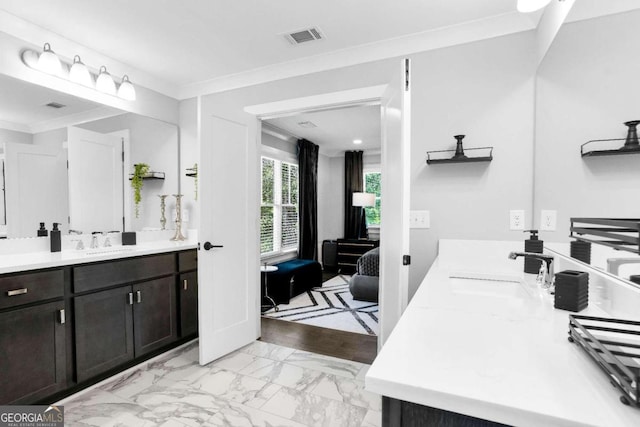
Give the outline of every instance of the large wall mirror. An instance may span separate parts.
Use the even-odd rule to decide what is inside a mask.
[[[3,238],[35,237],[40,222],[44,222],[49,231],[53,222],[59,222],[64,235],[72,230],[84,233],[114,231],[138,231],[161,228],[160,195],[167,195],[165,212],[166,228],[173,228],[172,215],[175,210],[175,198],[171,195],[179,193],[179,137],[176,125],[108,107],[8,77],[0,74],[0,140],[2,168],[2,205],[0,209],[0,230]],[[130,176],[134,170],[134,164],[149,164],[150,170],[158,173],[144,179],[141,193],[141,200],[136,210]]]
[[[534,215],[539,215],[541,210],[557,210],[557,231],[540,233],[548,247],[569,255],[570,217],[619,218],[640,218],[640,154],[581,157],[580,146],[590,140],[618,139],[627,137],[627,128],[622,122],[640,119],[640,61],[634,53],[637,49],[637,23],[640,18],[640,9],[583,21],[571,22],[571,15],[560,31],[538,72],[536,95],[536,129]],[[592,265],[627,280],[633,275],[640,274],[640,255],[592,244]],[[615,148],[623,145],[624,141],[612,141],[610,145],[602,145],[600,149]],[[580,13],[581,2],[576,2],[571,14]],[[534,223],[538,227],[541,221],[537,217]]]

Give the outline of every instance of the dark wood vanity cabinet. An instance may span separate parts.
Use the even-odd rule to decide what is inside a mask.
[[[66,327],[67,315],[62,297],[64,292],[63,274],[61,270],[1,276],[0,279],[0,362],[0,404],[28,404],[62,390],[67,386],[66,375]]]
[[[197,264],[197,250],[181,251],[178,256],[178,268],[180,272],[178,279],[178,290],[180,310],[180,337],[196,336],[198,330],[198,287]]]
[[[170,344],[178,339],[175,276],[176,266],[174,253],[161,255],[121,260],[86,266],[74,267],[74,289],[93,289],[121,285],[116,288],[74,297],[76,348],[77,380],[81,382],[107,371],[124,363]],[[164,273],[164,277],[128,284],[133,279],[145,278]],[[127,276],[123,271],[136,272]]]
[[[68,266],[52,269],[0,275],[0,404],[30,404],[54,401],[165,350],[185,342],[197,335],[197,250],[180,251]]]

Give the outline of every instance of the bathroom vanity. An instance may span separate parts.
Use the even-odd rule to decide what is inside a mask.
[[[0,404],[30,404],[59,397],[71,393],[197,336],[197,252],[195,243],[166,242],[146,242],[139,246],[106,248],[96,251],[71,251],[0,256],[0,358],[2,365],[0,379]]]
[[[366,389],[383,396],[383,426],[416,426],[420,425],[483,426],[509,425],[526,426],[640,426],[640,408],[625,405],[619,401],[620,393],[610,383],[609,379],[578,345],[567,340],[570,312],[554,309],[552,296],[534,282],[537,276],[523,273],[523,260],[508,260],[508,252],[522,248],[521,242],[462,241],[440,240],[439,255],[367,374]],[[556,254],[556,272],[569,269],[589,271],[589,307],[579,314],[639,321],[640,289]]]

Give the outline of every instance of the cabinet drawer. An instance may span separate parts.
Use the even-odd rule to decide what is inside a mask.
[[[186,251],[178,252],[178,266],[180,271],[192,270],[197,269],[197,250],[190,250]]]
[[[39,272],[0,277],[0,309],[16,306],[29,303],[63,296],[64,292],[64,274],[63,270],[51,270]]]
[[[161,255],[112,261],[107,262],[76,267],[73,268],[73,278],[74,292],[81,292],[93,290],[115,285],[129,283],[170,274],[176,272],[175,259],[175,255],[171,253]]]

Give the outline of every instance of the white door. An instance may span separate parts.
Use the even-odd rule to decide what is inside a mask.
[[[382,169],[380,246],[380,305],[381,321],[378,347],[382,346],[395,326],[408,303],[408,265],[404,265],[404,256],[409,254],[409,209],[410,187],[410,83],[409,78],[410,62],[405,58],[390,82],[381,100],[382,128]]]
[[[69,201],[70,229],[77,230],[87,233],[95,231],[123,231],[123,147],[122,138],[113,135],[103,134],[75,127],[68,127],[68,157]]]
[[[254,188],[255,172],[251,168],[257,168],[255,149],[248,137],[249,125],[210,115],[202,117],[199,173],[200,199],[200,228],[198,233],[200,244],[198,267],[199,289],[199,354],[200,364],[204,365],[257,339],[259,325],[257,291],[259,287],[258,276],[257,198]]]
[[[40,222],[46,222],[46,228],[50,230],[53,222],[61,223],[66,227],[68,213],[67,206],[67,193],[66,154],[64,150],[28,144],[5,143],[5,189],[6,205],[7,237],[35,237]]]

